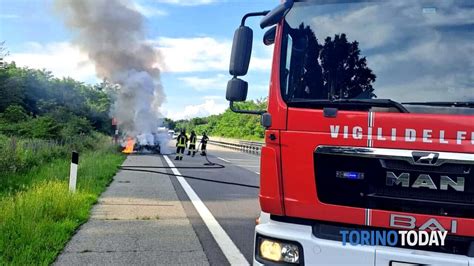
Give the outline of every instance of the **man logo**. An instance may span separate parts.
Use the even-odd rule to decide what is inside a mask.
[[[410,180],[410,173],[401,173],[400,175],[396,175],[394,172],[388,171],[386,173],[386,186],[398,186],[408,188],[426,188],[434,190],[448,190],[450,187],[456,191],[463,192],[465,189],[465,177],[457,177],[453,180],[451,177],[444,175],[440,176],[439,186],[435,183],[430,175],[426,174],[419,174],[414,182]]]
[[[426,165],[435,165],[438,160],[439,155],[438,153],[422,152],[413,152],[412,154],[415,164]]]

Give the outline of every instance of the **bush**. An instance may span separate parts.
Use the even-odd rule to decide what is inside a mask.
[[[27,123],[22,123],[19,127],[19,131],[20,135],[26,137],[30,138],[49,139],[58,139],[61,128],[51,117],[46,116],[40,117],[31,120]]]
[[[63,124],[63,126],[60,132],[60,135],[62,139],[66,139],[71,136],[76,136],[80,135],[89,134],[93,131],[93,129],[90,123],[87,119],[80,117],[74,116],[65,124]]]
[[[23,138],[0,136],[0,174],[4,175],[8,173],[23,172],[30,169],[44,164],[50,162],[55,159],[62,158],[69,158],[72,151],[77,151],[82,152],[88,150],[96,150],[101,149],[110,144],[110,140],[106,136],[95,133],[88,135],[81,134],[74,137],[70,137],[64,140],[23,139]],[[0,178],[0,185],[3,179]]]
[[[24,108],[18,105],[12,105],[7,107],[5,111],[1,116],[5,121],[12,123],[24,122],[30,118],[26,112]]]
[[[77,193],[69,193],[68,186],[69,159],[57,159],[45,165],[36,167],[25,173],[10,174],[5,177],[17,190],[3,191],[5,184],[0,182],[0,265],[10,264],[19,265],[47,265],[53,262],[56,256],[63,248],[77,227],[87,220],[89,210],[92,204],[96,202],[98,196],[108,184],[124,159],[122,154],[113,152],[113,146],[109,145],[97,151],[89,152],[81,155],[78,173]]]
[[[23,265],[28,264],[47,264],[52,261],[61,250],[77,226],[87,220],[89,207],[96,199],[92,194],[81,192],[75,194],[69,193],[67,183],[58,181],[46,181],[38,184],[27,191],[21,192],[10,198],[5,198],[0,201],[0,258],[0,264],[7,263]]]

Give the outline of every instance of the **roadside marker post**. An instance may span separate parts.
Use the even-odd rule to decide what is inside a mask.
[[[70,192],[74,192],[76,191],[77,175],[78,166],[79,156],[78,152],[73,151],[72,154],[72,156],[70,168],[69,189]]]
[[[113,136],[113,144],[118,144],[119,131],[118,129],[117,122],[116,118],[112,118],[112,122]]]

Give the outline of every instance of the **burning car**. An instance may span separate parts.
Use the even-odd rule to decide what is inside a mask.
[[[127,154],[136,153],[160,153],[160,144],[158,134],[154,133],[150,134],[140,134],[135,137],[128,137],[126,143],[124,150],[122,152]]]
[[[137,153],[148,153],[167,154],[171,153],[170,147],[170,143],[173,138],[168,134],[168,129],[163,127],[159,127],[156,132],[150,133],[141,133],[135,136],[129,136],[125,138],[122,146],[125,148],[121,151],[126,154]]]

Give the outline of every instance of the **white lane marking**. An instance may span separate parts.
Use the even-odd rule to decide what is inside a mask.
[[[176,175],[177,179],[184,190],[190,199],[194,206],[206,225],[212,235],[221,249],[227,259],[231,265],[250,265],[231,239],[220,225],[212,214],[186,180],[181,176],[180,172],[176,169],[174,163],[167,157],[169,156],[163,155],[167,163],[171,168],[172,172]]]
[[[254,172],[258,175],[260,175],[260,172]]]
[[[225,162],[230,163],[232,163],[230,161],[220,157],[216,157],[219,159]]]

